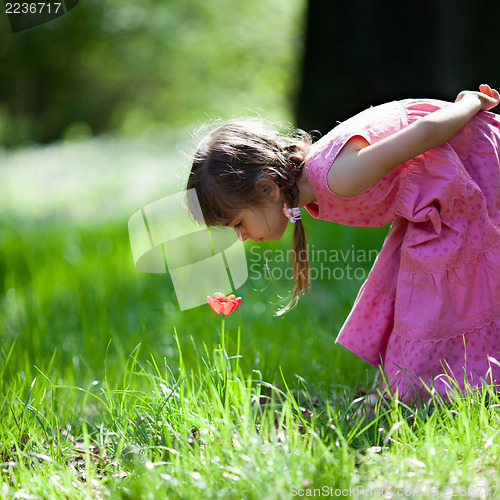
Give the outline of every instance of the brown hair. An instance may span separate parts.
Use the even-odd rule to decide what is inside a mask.
[[[261,120],[251,119],[243,119],[225,122],[208,133],[200,142],[194,154],[192,167],[187,184],[187,189],[195,189],[202,211],[203,221],[207,226],[220,225],[227,225],[234,220],[241,209],[258,205],[266,202],[265,194],[256,187],[257,182],[263,179],[272,181],[277,184],[289,207],[298,207],[299,193],[297,181],[301,174],[309,147],[312,142],[310,135],[300,130],[293,130],[286,134],[282,134],[273,126]],[[295,286],[291,300],[278,314],[283,314],[297,303],[301,292],[307,293],[310,283],[310,274],[306,240],[302,221],[298,220],[294,225],[293,246],[293,259]],[[188,197],[188,207],[196,218],[195,210],[190,206]]]

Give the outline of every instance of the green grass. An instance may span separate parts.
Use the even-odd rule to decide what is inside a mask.
[[[10,218],[2,222],[0,234],[0,274],[1,278],[0,337],[0,497],[5,498],[287,498],[359,488],[356,492],[375,495],[375,488],[433,493],[445,495],[488,497],[498,480],[500,402],[492,386],[446,403],[435,396],[431,404],[412,409],[390,398],[367,413],[356,392],[370,387],[376,371],[334,343],[335,334],[347,314],[359,282],[325,280],[317,282],[297,308],[279,319],[273,316],[280,295],[290,290],[290,281],[250,279],[239,292],[244,302],[225,322],[225,348],[221,347],[221,318],[204,306],[180,313],[168,275],[143,275],[133,267],[124,218],[101,226],[28,223]],[[360,231],[308,222],[310,241],[318,248],[377,248],[385,231]],[[263,246],[260,251],[286,249],[285,242]],[[287,264],[268,262],[269,267]]]
[[[223,345],[220,319],[206,305],[180,313],[169,275],[141,274],[133,265],[127,231],[127,218],[142,206],[183,188],[180,149],[189,152],[193,148],[185,130],[167,138],[159,124],[179,117],[184,124],[203,116],[265,113],[272,119],[289,121],[300,49],[300,14],[304,2],[277,1],[272,6],[244,3],[236,10],[204,8],[195,19],[216,21],[191,25],[192,36],[186,38],[186,23],[177,23],[166,38],[162,22],[150,54],[170,75],[173,62],[182,85],[177,91],[160,80],[144,82],[142,95],[159,104],[151,111],[135,100],[117,108],[116,122],[130,139],[104,137],[0,152],[0,498],[45,499],[115,498],[130,499],[200,498],[257,499],[356,495],[363,497],[419,496],[484,498],[497,496],[500,402],[493,386],[444,402],[433,394],[429,403],[412,409],[389,396],[371,409],[360,394],[371,390],[377,371],[334,342],[362,281],[342,278],[348,264],[366,273],[374,258],[313,262],[313,268],[341,272],[332,279],[318,279],[296,308],[282,317],[273,316],[292,288],[292,281],[280,277],[289,266],[278,257],[289,247],[287,241],[247,247],[251,278],[238,290],[243,304],[226,319]],[[309,240],[316,250],[378,251],[386,229],[351,229],[304,217]],[[104,66],[98,54],[90,64],[115,76],[131,70],[119,57]],[[213,30],[219,30],[227,48],[205,57],[213,48]],[[151,58],[136,56],[138,82],[143,65],[150,75]],[[157,58],[158,49],[166,43],[173,48],[172,57]],[[125,37],[135,52],[142,35]],[[129,53],[123,43],[112,44],[125,58]],[[166,100],[180,92],[173,109]],[[146,130],[157,135],[131,137]],[[78,125],[65,131],[70,140]],[[238,23],[226,22],[236,13]],[[262,278],[266,265],[272,275]],[[206,70],[215,63],[218,73]],[[177,35],[181,44],[168,42]]]

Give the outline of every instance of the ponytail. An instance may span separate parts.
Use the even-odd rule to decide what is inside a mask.
[[[276,313],[277,317],[288,311],[296,305],[299,299],[301,293],[307,293],[310,287],[310,268],[306,238],[303,224],[300,218],[294,223],[292,261],[294,273],[295,286],[290,300],[288,304]],[[299,198],[299,190],[296,182],[302,173],[305,162],[305,155],[300,155],[301,151],[294,150],[289,157],[289,168],[286,169],[288,174],[283,179],[282,192],[290,208],[298,207]]]

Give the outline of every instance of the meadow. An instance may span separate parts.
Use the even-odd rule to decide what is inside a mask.
[[[312,257],[313,287],[294,309],[279,318],[275,314],[292,290],[289,259],[290,231],[281,242],[245,243],[249,278],[236,292],[243,301],[224,321],[205,305],[181,312],[169,274],[144,274],[134,267],[127,226],[129,216],[146,205],[183,189],[195,131],[202,121],[242,115],[261,116],[281,122],[294,122],[304,38],[306,3],[302,0],[247,2],[185,0],[181,2],[114,0],[87,0],[59,20],[13,36],[6,17],[0,18],[3,72],[0,117],[0,499],[281,499],[297,497],[434,497],[493,498],[499,495],[500,401],[493,385],[443,400],[430,389],[420,405],[408,406],[389,393],[377,403],[370,395],[380,388],[378,372],[334,341],[384,239],[388,228],[347,228],[303,216]]]
[[[409,407],[389,395],[383,402],[370,406],[366,394],[377,390],[376,370],[333,342],[388,229],[352,229],[304,217],[318,275],[309,294],[303,297],[296,308],[279,318],[274,315],[293,287],[284,261],[291,235],[276,243],[245,244],[250,278],[237,292],[243,299],[238,309],[226,318],[223,337],[221,319],[207,305],[180,312],[168,274],[143,274],[134,267],[127,230],[128,216],[145,204],[182,188],[187,161],[177,150],[188,139],[182,134],[167,141],[135,141],[105,138],[20,149],[4,154],[0,235],[0,420],[0,498],[127,498],[243,498],[256,499],[325,496],[395,497],[414,496],[493,498],[497,493],[498,475],[500,401],[493,387],[458,395],[447,403],[431,392],[421,406]],[[349,263],[353,268],[351,279],[346,275]],[[106,177],[96,175],[106,165]]]

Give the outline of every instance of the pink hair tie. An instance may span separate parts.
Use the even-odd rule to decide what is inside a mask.
[[[291,223],[295,223],[296,221],[301,219],[301,215],[299,207],[289,208],[287,204],[285,202],[283,209],[285,216],[289,219]]]

